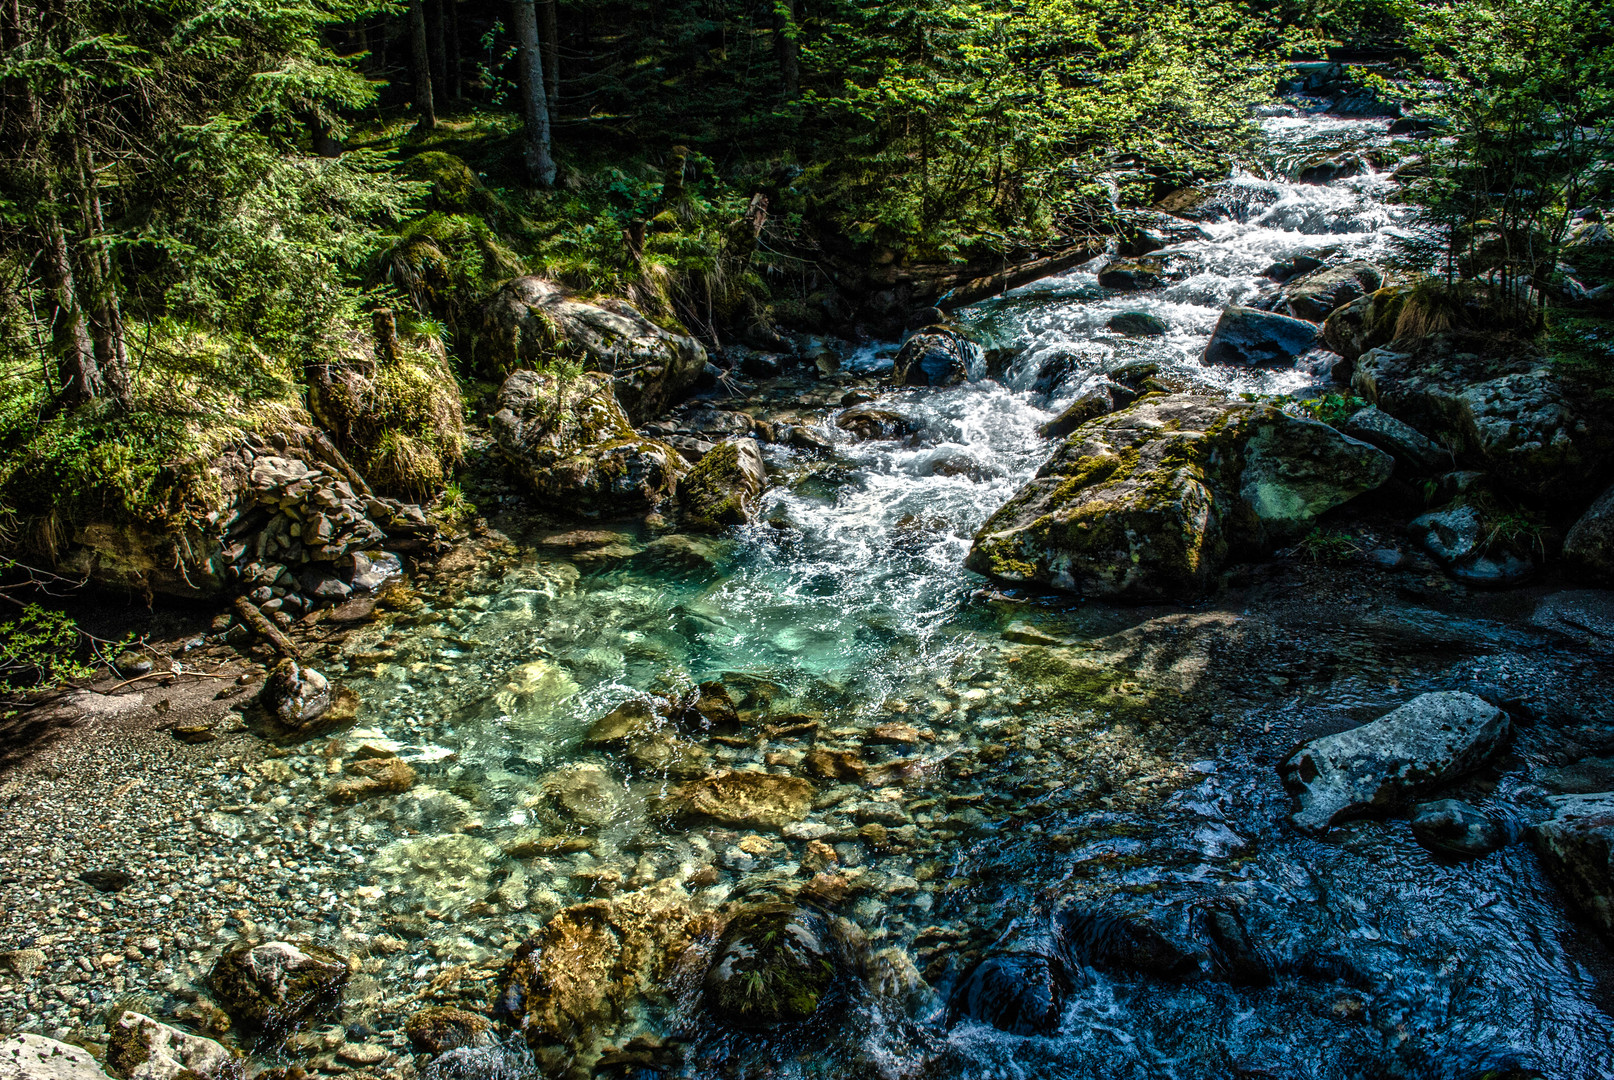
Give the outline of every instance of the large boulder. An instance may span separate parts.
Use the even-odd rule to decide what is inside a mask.
[[[1260,552],[1303,531],[1318,514],[1386,481],[1394,464],[1387,454],[1316,422],[1296,418],[1268,405],[1193,395],[1146,397],[1130,408],[1083,423],[1026,485],[979,529],[966,563],[970,569],[1008,581],[1033,582],[1090,596],[1146,601],[1192,597],[1205,593],[1230,554]]]
[[[510,375],[502,387],[490,428],[499,448],[516,469],[524,475],[552,512],[586,514],[645,512],[670,498],[687,466],[673,447],[637,434],[615,398],[610,378],[597,372],[571,376],[523,369]]]
[[[1374,722],[1304,743],[1278,766],[1282,781],[1296,806],[1289,819],[1301,830],[1320,835],[1331,826],[1346,819],[1398,807],[1414,795],[1463,776],[1481,767],[1501,746],[1510,731],[1505,712],[1485,700],[1463,692],[1447,691],[1424,694]]]
[[[1602,493],[1572,527],[1566,536],[1563,551],[1564,560],[1571,570],[1587,584],[1614,585],[1614,486]]]
[[[717,532],[754,521],[758,512],[760,496],[767,482],[766,468],[756,442],[752,437],[726,440],[704,454],[679,484],[678,497],[684,528],[700,532]]]
[[[106,1058],[108,1067],[125,1080],[240,1080],[246,1073],[239,1058],[219,1042],[191,1034],[134,1011],[126,1011],[110,1026]]]
[[[1614,452],[1614,426],[1605,415],[1588,407],[1586,397],[1562,380],[1550,366],[1534,363],[1528,358],[1485,358],[1456,350],[1449,338],[1434,337],[1407,352],[1375,347],[1358,357],[1351,385],[1364,399],[1457,452],[1466,463],[1489,472],[1512,495],[1550,501],[1586,498],[1605,486]]]
[[[1097,275],[1097,282],[1101,287],[1123,291],[1141,291],[1157,287],[1164,281],[1165,261],[1163,257],[1144,257],[1132,259],[1120,259],[1107,264]]]
[[[1282,291],[1290,313],[1295,317],[1320,324],[1337,308],[1377,290],[1382,286],[1383,276],[1378,269],[1365,262],[1354,261],[1312,271],[1289,280]]]
[[[706,351],[694,338],[662,329],[624,301],[607,298],[592,304],[578,299],[565,287],[538,277],[526,276],[510,280],[482,305],[476,339],[477,358],[497,368],[544,367],[557,360],[579,361],[587,371],[606,373],[613,382],[615,397],[633,423],[643,423],[662,413],[693,387],[707,363]]]
[[[1549,796],[1554,816],[1534,828],[1532,839],[1549,871],[1569,898],[1607,933],[1614,934],[1614,792]]]
[[[1318,344],[1318,328],[1306,321],[1248,307],[1232,306],[1224,310],[1215,327],[1203,357],[1203,363],[1210,365],[1260,366],[1283,366],[1291,364]]]
[[[1391,454],[1397,461],[1423,473],[1437,473],[1450,470],[1454,464],[1453,454],[1411,426],[1397,419],[1374,405],[1354,412],[1347,420],[1343,429],[1347,434],[1376,446]]]
[[[260,945],[240,944],[224,952],[217,960],[208,978],[215,1001],[232,1017],[250,1026],[283,1032],[336,1007],[350,971],[344,959],[314,946],[272,941]]]
[[[934,325],[917,331],[905,341],[894,360],[891,381],[896,386],[951,386],[967,381],[972,369],[980,366],[985,360],[980,346],[956,328],[945,325]]]
[[[1396,287],[1384,287],[1350,301],[1328,313],[1323,323],[1322,336],[1328,348],[1353,362],[1364,352],[1390,344],[1396,338],[1396,329],[1405,301],[1405,291]]]

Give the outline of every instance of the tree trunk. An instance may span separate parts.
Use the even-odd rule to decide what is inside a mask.
[[[518,83],[524,118],[524,140],[523,157],[530,179],[547,187],[555,180],[556,168],[550,152],[550,118],[538,29],[535,0],[511,0],[512,21],[517,44]]]
[[[459,0],[444,0],[447,17],[447,28],[449,91],[453,100],[457,102],[463,99],[463,63],[459,19]]]
[[[794,0],[774,0],[774,48],[780,71],[782,95],[786,101],[796,101],[800,95],[799,47],[796,39],[796,25],[794,15]]]
[[[44,206],[39,212],[39,226],[44,245],[41,261],[42,275],[54,308],[52,316],[52,346],[61,382],[59,400],[71,407],[104,395],[105,387],[79,303],[66,236],[52,202],[52,193],[47,189]]]
[[[540,37],[547,103],[552,118],[558,112],[559,104],[559,53],[558,0],[539,0]]]
[[[93,160],[87,147],[80,143],[74,147],[80,182],[80,197],[85,239],[81,261],[84,271],[82,293],[87,294],[88,322],[94,353],[106,394],[122,404],[127,404],[129,398],[127,345],[111,260],[105,247],[105,224]]]
[[[447,20],[444,10],[445,0],[428,0],[427,12],[429,51],[434,103],[446,103],[449,99],[447,60]]]
[[[420,114],[416,126],[430,130],[437,126],[432,88],[428,39],[423,0],[410,0],[409,11],[411,25],[412,73],[415,103]]]

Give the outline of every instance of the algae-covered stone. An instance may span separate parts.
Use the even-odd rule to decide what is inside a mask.
[[[837,952],[827,917],[812,908],[781,903],[748,906],[731,918],[724,929],[703,984],[703,999],[708,1011],[723,1024],[744,1030],[766,1030],[811,1019],[833,988],[838,973]]]
[[[1030,482],[984,524],[976,536],[966,563],[970,569],[1006,580],[1037,583],[1087,595],[1136,600],[1156,600],[1197,596],[1206,591],[1230,553],[1260,551],[1301,531],[1318,514],[1384,481],[1391,460],[1379,451],[1320,424],[1295,418],[1269,406],[1196,395],[1147,397],[1128,409],[1087,422],[1076,430]]]
[[[1323,340],[1329,348],[1349,361],[1354,361],[1365,352],[1391,344],[1395,340],[1397,325],[1406,301],[1406,290],[1396,287],[1384,287],[1345,303],[1327,314],[1322,327]]]
[[[758,510],[758,499],[766,483],[766,470],[755,440],[750,438],[726,440],[707,452],[679,483],[678,496],[684,527],[699,532],[718,532],[730,527],[747,524],[754,520]]]
[[[288,1029],[336,1006],[350,971],[345,960],[315,946],[273,941],[259,945],[241,944],[225,952],[214,965],[208,982],[216,1000],[231,1016],[250,1025],[279,1030]]]
[[[432,1006],[417,1010],[409,1015],[403,1030],[417,1052],[436,1056],[461,1047],[478,1047],[490,1045],[495,1041],[491,1022],[484,1016],[464,1009],[448,1006]]]
[[[562,286],[538,277],[526,276],[510,280],[482,305],[475,344],[480,362],[506,370],[525,365],[541,368],[561,359],[579,361],[587,371],[604,373],[612,384],[616,399],[633,423],[643,423],[661,414],[691,390],[707,363],[706,351],[694,338],[661,328],[624,301],[609,298],[592,304],[578,299]]]
[[[688,944],[709,922],[691,913],[688,895],[672,882],[662,882],[647,889],[568,907],[557,913],[536,935],[518,948],[499,979],[498,1011],[510,1020],[536,1051],[558,1046],[571,1055],[586,1054],[623,1021],[632,1006],[669,991],[667,976]]]
[[[125,1080],[238,1080],[246,1074],[240,1059],[217,1041],[188,1033],[133,1011],[125,1011],[109,1028],[106,1060],[109,1068]]]
[[[637,435],[615,398],[608,376],[588,372],[575,377],[525,370],[513,373],[502,386],[490,428],[501,451],[556,513],[642,512],[670,499],[685,468],[682,457],[671,446]]]
[[[1500,747],[1510,731],[1506,713],[1488,702],[1468,693],[1448,691],[1424,694],[1374,722],[1305,743],[1278,767],[1285,788],[1296,800],[1291,819],[1302,830],[1319,834],[1338,822],[1368,813],[1393,808],[1421,791],[1468,774],[1483,765]]]
[[[756,772],[736,772],[720,774],[687,784],[679,792],[678,803],[684,816],[705,817],[736,827],[777,829],[805,818],[810,810],[816,793],[812,785],[804,779]]]

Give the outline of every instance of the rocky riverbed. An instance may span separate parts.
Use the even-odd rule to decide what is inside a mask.
[[[1269,117],[1275,159],[1151,220],[1154,249],[1121,266],[1110,256],[976,307],[897,343],[716,354],[697,399],[648,419],[644,366],[564,384],[520,372],[500,392],[467,485],[492,527],[440,561],[354,583],[307,618],[181,626],[153,645],[151,678],[69,695],[23,721],[30,741],[0,778],[0,1028],[91,1048],[98,1062],[18,1039],[0,1045],[0,1074],[147,1077],[346,1074],[474,1080],[543,1076],[1589,1077],[1614,1074],[1605,802],[1614,784],[1614,594],[1585,586],[1601,525],[1575,526],[1592,558],[1563,567],[1471,534],[1464,549],[1408,508],[1471,516],[1546,475],[1519,426],[1560,425],[1557,470],[1600,437],[1529,363],[1473,374],[1497,392],[1464,396],[1376,341],[1373,309],[1413,212],[1390,201],[1388,120],[1331,118],[1300,102]],[[1328,427],[1294,402],[1338,390],[1342,351],[1365,398]],[[606,326],[583,305],[532,285],[500,300],[505,317],[539,305]],[[600,518],[542,523],[567,492],[588,494]],[[693,370],[698,346],[678,338],[661,361]],[[1096,540],[1086,521],[1130,524]],[[275,492],[301,476],[276,464]]]

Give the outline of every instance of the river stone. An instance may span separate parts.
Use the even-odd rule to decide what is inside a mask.
[[[330,801],[339,805],[350,805],[375,796],[403,793],[413,787],[418,779],[416,771],[409,765],[394,755],[348,762],[343,768],[349,777],[334,784],[327,795]]]
[[[1323,322],[1322,331],[1323,340],[1329,348],[1349,361],[1355,361],[1364,353],[1373,349],[1390,345],[1396,336],[1396,329],[1406,298],[1405,291],[1397,287],[1385,287],[1348,302],[1329,313]]]
[[[1097,275],[1097,282],[1101,287],[1123,291],[1141,291],[1159,286],[1163,280],[1165,261],[1162,257],[1147,257],[1116,260],[1105,266]]]
[[[474,334],[478,363],[497,370],[548,366],[558,359],[579,360],[586,371],[604,373],[610,381],[617,402],[633,423],[644,423],[666,411],[693,387],[708,361],[704,348],[693,338],[660,328],[623,300],[610,299],[592,303],[580,300],[564,287],[536,276],[511,279],[481,306]]]
[[[133,1011],[127,1011],[110,1027],[106,1058],[108,1067],[125,1080],[238,1080],[245,1075],[240,1059],[217,1041],[190,1034]]]
[[[1564,541],[1563,556],[1567,567],[1586,584],[1603,585],[1614,585],[1614,487],[1610,487],[1600,495],[1570,529]]]
[[[1136,395],[1123,387],[1103,385],[1090,390],[1079,396],[1054,419],[1041,425],[1038,430],[1044,438],[1064,438],[1088,421],[1115,411],[1117,407],[1117,397],[1111,390],[1120,390],[1125,396],[1125,402],[1129,403],[1136,399]]]
[[[813,908],[781,903],[751,905],[734,915],[724,928],[703,983],[703,1001],[709,1013],[724,1025],[748,1031],[765,1030],[810,1019],[833,987],[839,971],[828,919]]]
[[[370,552],[355,552],[352,557],[352,567],[349,583],[353,590],[362,593],[373,593],[379,591],[386,582],[404,576],[401,558],[393,552],[374,551]]]
[[[1601,412],[1588,408],[1585,395],[1560,379],[1555,370],[1524,357],[1483,357],[1458,351],[1454,339],[1439,335],[1422,341],[1411,352],[1379,347],[1365,352],[1357,359],[1351,385],[1365,400],[1456,451],[1461,461],[1490,473],[1509,493],[1533,500],[1573,502],[1589,498],[1606,486],[1610,463],[1614,458],[1614,424]]]
[[[331,709],[333,698],[328,680],[318,671],[301,665],[295,660],[286,658],[279,661],[267,676],[261,696],[262,703],[278,721],[292,729],[303,729],[320,720]]]
[[[553,808],[566,818],[586,827],[596,827],[608,824],[622,815],[626,802],[626,793],[622,783],[603,767],[589,763],[575,763],[550,772],[539,782],[539,800]]]
[[[1470,804],[1455,799],[1444,799],[1418,804],[1412,807],[1409,818],[1413,835],[1422,846],[1439,855],[1457,859],[1476,858],[1490,853],[1506,845],[1508,841],[1507,831],[1497,822]]]
[[[691,912],[687,892],[669,880],[644,889],[567,907],[553,916],[535,936],[518,947],[499,978],[496,1013],[522,1032],[534,1051],[558,1046],[573,1054],[587,1053],[626,1017],[629,1009],[671,990],[666,978],[686,946],[700,934],[715,931],[711,917],[697,917]]]
[[[1491,530],[1479,509],[1464,495],[1450,503],[1419,516],[1408,524],[1408,533],[1452,575],[1460,580],[1484,587],[1505,587],[1523,583],[1536,573],[1536,565],[1529,552],[1514,551],[1499,543],[1490,542]]]
[[[679,484],[678,497],[684,527],[696,532],[720,532],[730,527],[748,524],[755,520],[760,496],[767,481],[766,469],[755,438],[727,439],[703,455]]]
[[[315,946],[273,941],[259,945],[239,944],[219,956],[208,978],[215,1001],[235,1019],[253,1026],[279,1031],[291,1029],[316,1015],[335,1008],[350,971],[345,960]]]
[[[670,498],[686,467],[679,453],[669,445],[637,435],[613,395],[610,379],[599,372],[570,376],[523,370],[512,373],[501,388],[490,428],[501,451],[555,513],[568,514],[628,513],[648,511]]]
[[[420,1073],[422,1080],[531,1080],[540,1074],[530,1049],[524,1044],[512,1042],[500,1043],[495,1042],[485,1045],[455,1047],[443,1053],[431,1061]]]
[[[985,362],[981,347],[958,329],[947,325],[935,325],[915,332],[903,344],[894,360],[891,381],[896,386],[951,386],[967,381],[971,369]]]
[[[1296,806],[1289,819],[1301,830],[1319,835],[1340,821],[1400,805],[1419,792],[1466,775],[1481,767],[1501,746],[1510,729],[1503,710],[1473,695],[1452,690],[1423,695],[1372,723],[1306,742],[1279,765],[1280,775]]]
[[[1126,410],[1089,421],[1075,431],[1034,477],[978,530],[966,563],[971,570],[1010,581],[1037,583],[1090,596],[1147,601],[1195,597],[1207,592],[1229,555],[1264,551],[1305,528],[1314,516],[1383,481],[1391,469],[1388,455],[1315,422],[1296,418],[1268,405],[1196,395],[1148,396]]]
[[[835,423],[837,427],[848,432],[857,442],[905,438],[913,433],[914,427],[907,418],[892,410],[864,404],[848,409],[837,417]]]
[[[1451,453],[1409,425],[1397,419],[1375,406],[1369,406],[1352,414],[1345,423],[1344,430],[1347,434],[1378,447],[1393,455],[1398,461],[1425,473],[1437,473],[1450,469],[1454,463]]]
[[[1278,261],[1271,264],[1261,271],[1261,276],[1280,282],[1285,282],[1300,276],[1322,268],[1326,265],[1324,259],[1308,254],[1299,254]]]
[[[1203,364],[1218,365],[1279,367],[1289,365],[1318,344],[1318,330],[1315,325],[1296,318],[1242,306],[1231,306],[1224,310],[1215,327],[1202,359]]]
[[[1531,617],[1532,624],[1566,636],[1600,651],[1614,651],[1614,591],[1577,589],[1556,592],[1542,598]]]
[[[1168,330],[1168,326],[1164,320],[1150,313],[1139,311],[1130,311],[1117,314],[1108,320],[1106,327],[1117,333],[1133,337],[1150,337],[1164,335]]]
[[[1334,309],[1377,290],[1382,286],[1383,276],[1378,269],[1365,262],[1355,261],[1316,270],[1290,280],[1281,291],[1292,316],[1315,323],[1322,323]]]
[[[1071,985],[1066,968],[1057,958],[1033,953],[1006,953],[987,957],[974,967],[955,989],[950,1005],[950,1013],[980,1020],[1008,1033],[1019,1035],[1050,1034],[1057,1031]]]
[[[107,1080],[107,1075],[88,1052],[82,1048],[32,1033],[20,1033],[5,1038],[0,1044],[0,1080]]]
[[[1570,899],[1607,933],[1614,934],[1614,792],[1552,796],[1547,799],[1554,816],[1535,827],[1532,837],[1547,869]]]
[[[404,1024],[404,1031],[416,1052],[436,1056],[463,1047],[486,1047],[495,1041],[491,1022],[482,1015],[452,1006],[430,1006],[412,1012]]]
[[[810,810],[816,794],[814,787],[805,779],[764,773],[734,771],[688,783],[681,790],[679,798],[683,815],[709,818],[734,827],[761,829],[777,829],[804,819]]]

